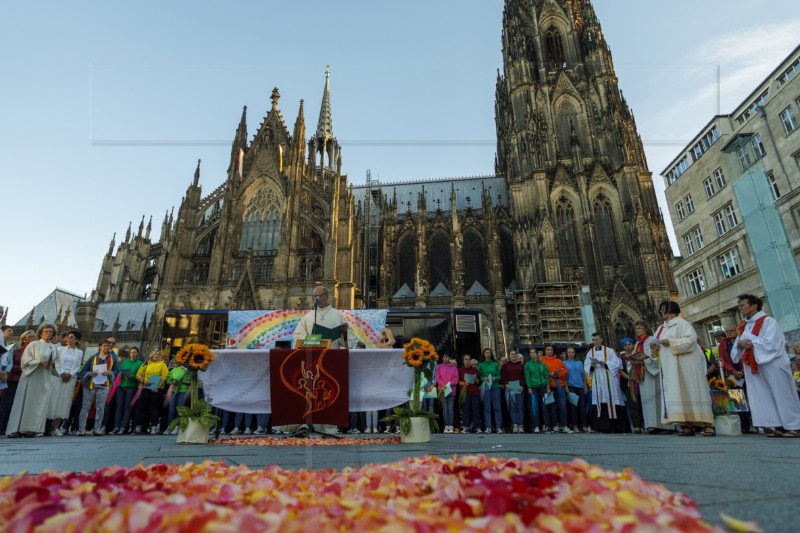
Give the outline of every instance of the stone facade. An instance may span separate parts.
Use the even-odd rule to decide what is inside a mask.
[[[705,343],[713,344],[712,331],[729,323],[738,323],[737,296],[746,293],[764,296],[768,278],[781,275],[779,271],[760,268],[755,250],[761,243],[751,240],[735,185],[746,172],[758,171],[757,178],[768,192],[763,205],[777,209],[783,232],[794,257],[795,276],[800,250],[800,136],[797,132],[800,123],[800,68],[800,47],[798,47],[730,114],[715,116],[677,156],[662,173],[667,186],[666,194],[681,253],[673,268],[684,315],[695,327]]]
[[[496,96],[497,156],[495,176],[389,184],[375,183],[352,188],[342,170],[342,150],[333,133],[329,71],[326,78],[316,131],[306,140],[303,103],[290,133],[280,113],[278,89],[273,90],[271,107],[252,140],[247,142],[246,107],[233,139],[226,181],[208,195],[202,196],[199,166],[175,217],[166,215],[158,243],[149,241],[150,225],[132,238],[130,232],[115,251],[112,239],[92,300],[98,302],[140,298],[156,301],[156,318],[169,309],[258,309],[308,307],[315,282],[331,287],[336,307],[478,307],[486,313],[498,347],[502,346],[500,331],[508,329],[508,344],[558,339],[538,309],[538,334],[525,336],[518,327],[519,295],[527,290],[546,295],[566,291],[571,300],[583,286],[590,293],[598,328],[612,339],[631,332],[634,319],[654,320],[657,303],[675,293],[669,266],[671,254],[634,118],[618,88],[611,57],[589,0],[506,0],[503,27],[504,73],[498,73]],[[553,300],[555,313],[581,311]]]

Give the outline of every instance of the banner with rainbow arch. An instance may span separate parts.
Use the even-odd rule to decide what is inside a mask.
[[[234,349],[273,349],[277,341],[292,341],[294,329],[299,321],[309,310],[290,310],[252,311],[229,311],[228,318],[228,336],[227,347]],[[380,339],[380,332],[385,327],[388,310],[342,310],[347,319],[350,330],[358,340],[364,342],[367,348],[376,348]]]

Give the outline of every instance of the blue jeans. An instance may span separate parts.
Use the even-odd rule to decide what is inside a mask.
[[[443,399],[442,406],[442,414],[445,427],[446,426],[454,426],[454,409],[455,395],[450,394]]]
[[[494,424],[495,429],[500,429],[503,425],[502,415],[501,410],[500,391],[499,387],[494,387],[485,392],[483,400],[484,404],[484,422],[486,429],[492,428],[492,420],[491,416],[493,410],[494,413]]]
[[[179,392],[173,394],[170,399],[168,410],[168,418],[167,423],[169,424],[177,415],[177,407],[182,405],[183,407],[187,392]]]
[[[378,415],[378,411],[367,411],[366,416],[365,429],[371,429],[377,431],[378,427],[379,416]]]
[[[579,428],[582,429],[588,426],[586,407],[586,396],[583,387],[569,387],[569,391],[577,394],[579,398],[578,405],[574,406],[570,403],[568,407],[570,419],[570,424]]]
[[[547,407],[544,402],[544,398],[547,393],[547,386],[532,388],[531,400],[531,404],[534,428],[542,428],[549,427],[550,423]]]
[[[548,405],[549,416],[552,422],[560,425],[566,427],[568,423],[566,401],[566,393],[564,387],[558,387],[554,389],[550,389],[553,391],[555,401]]]
[[[480,429],[480,394],[467,394],[463,406],[463,411],[462,426],[472,431]]]
[[[127,430],[132,414],[131,402],[137,390],[137,387],[119,387],[115,394],[115,399],[116,407],[114,429]]]
[[[523,394],[515,394],[509,393],[508,398],[508,404],[512,425],[523,425]]]

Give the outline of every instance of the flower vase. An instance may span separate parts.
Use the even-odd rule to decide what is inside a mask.
[[[190,419],[186,431],[179,430],[176,443],[181,444],[207,444],[209,439],[209,426],[205,425],[194,419]]]
[[[400,438],[402,443],[422,443],[430,441],[430,423],[428,417],[410,417],[411,427],[407,436],[404,432],[400,431]]]

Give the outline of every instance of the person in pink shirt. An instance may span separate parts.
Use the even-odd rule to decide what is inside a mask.
[[[445,352],[442,359],[444,362],[436,367],[435,377],[439,392],[445,391],[445,395],[442,401],[442,406],[444,425],[444,433],[454,433],[454,411],[455,395],[458,388],[459,375],[455,359]],[[446,389],[449,383],[450,389],[448,394]]]

